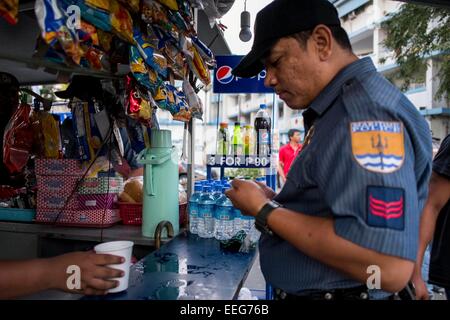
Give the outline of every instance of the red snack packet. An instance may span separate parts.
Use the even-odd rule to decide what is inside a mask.
[[[3,160],[6,167],[11,174],[20,173],[26,165],[33,147],[33,131],[31,125],[30,118],[31,108],[28,104],[22,103],[18,108],[14,114],[6,127],[3,139],[3,153],[4,157]]]

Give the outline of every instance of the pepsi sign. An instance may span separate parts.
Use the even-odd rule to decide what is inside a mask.
[[[241,60],[243,56],[230,55],[228,56],[216,56],[217,66],[214,71],[214,80],[213,93],[230,93],[234,94],[241,93],[274,93],[273,89],[264,86],[264,81],[266,77],[266,71],[262,70],[259,74],[251,78],[243,78],[237,77],[232,74],[232,70]]]

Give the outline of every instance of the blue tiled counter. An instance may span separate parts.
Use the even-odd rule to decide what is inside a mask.
[[[131,270],[129,287],[127,291],[120,293],[112,294],[102,297],[84,297],[84,299],[95,300],[103,299],[114,300],[145,300],[149,299],[166,300],[180,300],[185,299],[194,300],[231,300],[237,298],[239,291],[253,264],[256,254],[255,250],[245,253],[232,253],[223,251],[220,247],[220,243],[214,239],[203,239],[184,231],[174,239],[156,251],[150,254],[134,265]]]

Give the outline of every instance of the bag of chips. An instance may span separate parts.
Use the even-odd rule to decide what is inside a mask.
[[[131,11],[135,13],[139,12],[140,6],[140,0],[119,0],[120,3],[128,7]]]
[[[88,22],[81,20],[81,28],[77,30],[80,43],[88,45],[92,45],[99,46],[100,44],[98,35],[97,30],[93,25],[88,23]]]
[[[192,42],[192,43],[200,54],[207,64],[213,67],[217,66],[216,65],[216,62],[214,56],[214,55],[210,49],[196,36],[195,36],[191,38]]]
[[[109,53],[111,50],[112,44],[112,40],[113,36],[111,33],[103,31],[104,30],[98,29],[97,31],[99,44],[100,48],[102,48],[104,52]]]
[[[105,5],[98,2],[96,6],[93,1],[89,6],[85,0],[59,0],[58,2],[63,10],[67,11],[68,7],[72,5],[77,5],[80,9],[82,19],[90,23],[95,26],[95,27],[104,31],[111,32],[112,28],[110,20],[110,14],[109,7],[106,9],[101,9],[100,6],[105,7]]]
[[[26,165],[33,147],[33,131],[31,125],[30,118],[31,108],[29,104],[22,103],[17,109],[6,126],[3,138],[3,160],[4,164],[10,173],[13,174],[20,173]]]
[[[36,154],[39,158],[54,159],[58,159],[61,153],[61,138],[59,127],[59,123],[52,115],[45,111],[36,111],[31,115],[30,120],[33,128],[35,140],[35,150]]]
[[[156,84],[150,82],[149,71],[145,64],[143,59],[140,54],[136,46],[130,46],[130,68],[133,75],[136,80],[140,84],[153,92],[156,92]]]
[[[172,114],[173,119],[176,120],[185,122],[189,122],[192,118],[192,114],[190,109],[185,95],[182,91],[178,90],[175,88],[173,88],[175,97],[176,103],[176,112]]]
[[[18,20],[19,2],[19,0],[4,0],[0,1],[0,17],[3,17],[9,24],[13,25],[17,24]]]
[[[135,28],[134,33],[134,38],[137,44],[136,46],[145,62],[148,66],[159,74],[162,78],[167,78],[167,59],[162,55],[156,52],[155,48],[152,43],[147,37],[142,34],[138,28]]]
[[[113,31],[116,35],[125,41],[129,43],[134,44],[133,33],[133,21],[131,16],[127,9],[123,6],[119,4],[116,0],[112,0],[110,3],[110,10],[111,14],[110,19]]]
[[[177,11],[179,10],[178,5],[176,0],[159,0],[157,1],[164,5],[171,10]]]
[[[153,109],[156,105],[150,95],[146,94],[139,86],[137,82],[131,77],[127,76],[126,80],[127,92],[126,111],[129,116],[134,119],[138,121],[148,127],[151,125],[153,113]]]
[[[66,54],[72,61],[78,65],[80,63],[82,52],[79,46],[79,43],[77,35],[74,29],[69,29],[67,26],[67,18],[62,12],[57,4],[54,0],[36,0],[35,5],[35,11],[38,22],[42,32],[42,37],[50,46],[54,47],[58,44],[60,45]]]
[[[167,11],[162,5],[154,0],[144,0],[142,10],[142,14],[141,16],[143,21],[149,24],[153,25],[157,25],[164,29],[164,30],[171,31],[174,29],[174,25],[169,19]]]
[[[107,11],[109,11],[110,1],[108,0],[85,0],[86,5],[99,9]]]
[[[186,80],[184,80],[182,86],[183,91],[186,97],[190,110],[192,117],[202,120],[203,114],[203,108],[201,100],[196,93],[194,89],[190,83]]]
[[[211,76],[207,66],[205,62],[194,45],[192,43],[191,39],[183,36],[180,39],[180,44],[185,55],[187,61],[191,70],[201,82],[207,86],[211,84]]]

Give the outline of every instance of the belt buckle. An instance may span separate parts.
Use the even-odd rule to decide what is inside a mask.
[[[326,292],[323,297],[325,300],[330,301],[334,299],[334,297],[333,293],[330,292]]]

